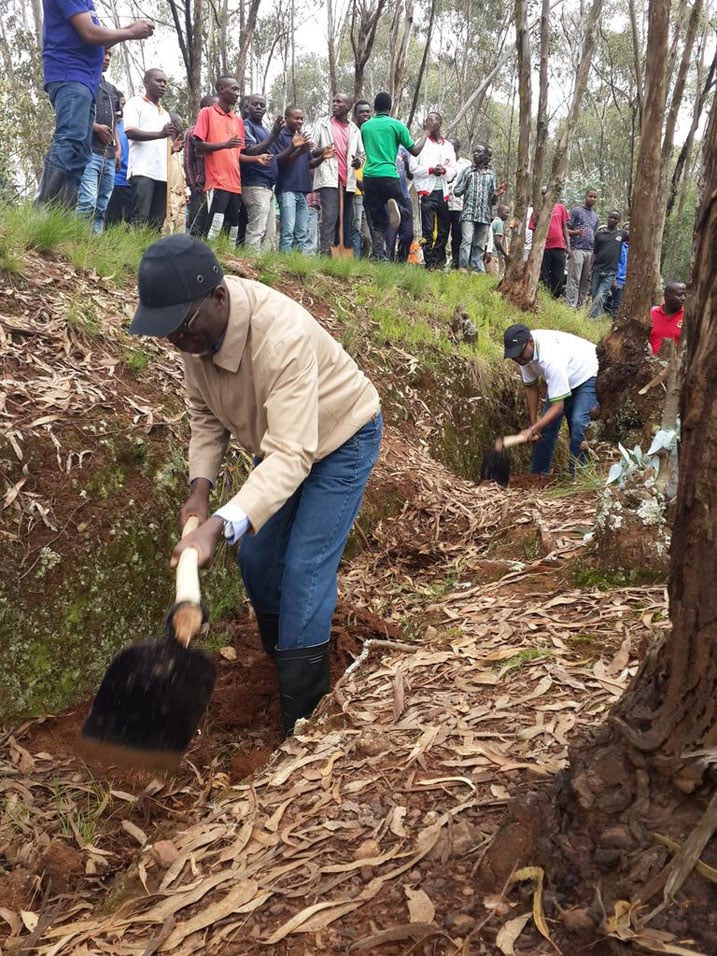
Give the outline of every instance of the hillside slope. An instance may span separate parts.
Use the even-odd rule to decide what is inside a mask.
[[[184,488],[181,386],[176,357],[159,343],[131,343],[121,328],[132,307],[131,287],[70,270],[60,257],[30,255],[21,275],[4,276],[2,314],[4,515],[0,612],[6,730],[0,741],[0,936],[9,951],[43,954],[252,953],[506,953],[511,934],[517,953],[555,952],[531,919],[531,884],[510,884],[510,862],[528,831],[515,828],[515,843],[485,869],[483,859],[512,796],[548,782],[565,765],[570,744],[602,717],[636,670],[638,650],[666,626],[663,588],[626,588],[586,572],[596,492],[555,483],[545,488],[519,476],[509,490],[474,484],[475,465],[495,432],[515,429],[519,393],[494,344],[475,356],[451,343],[441,293],[460,277],[439,277],[429,297],[423,284],[416,300],[403,288],[398,311],[386,273],[299,275],[269,260],[257,274],[292,292],[356,354],[383,393],[387,422],[384,449],[342,567],[334,632],[333,691],[295,737],[281,744],[273,672],[261,649],[229,554],[202,578],[213,617],[208,646],[219,653],[220,680],[199,735],[177,775],[168,779],[86,765],[72,753],[91,690],[115,647],[159,629],[172,587],[166,561]],[[568,931],[558,921],[561,899],[550,887],[537,905],[557,940]],[[237,451],[226,481],[238,480],[246,463]],[[227,260],[231,269],[251,271],[244,261]],[[487,285],[482,300],[489,311],[494,295]]]

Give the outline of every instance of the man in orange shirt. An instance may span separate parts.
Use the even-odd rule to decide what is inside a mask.
[[[234,111],[240,92],[238,83],[233,76],[222,76],[217,79],[215,86],[219,97],[218,102],[200,110],[194,130],[196,151],[205,155],[205,192],[213,191],[208,217],[209,225],[207,239],[214,240],[224,228],[232,243],[236,243],[241,202],[240,154],[245,144],[243,120]]]

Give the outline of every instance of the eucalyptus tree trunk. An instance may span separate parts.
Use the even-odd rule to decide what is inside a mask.
[[[243,93],[250,92],[246,88],[246,69],[251,45],[256,25],[261,0],[249,0],[249,5],[244,17],[243,27],[240,36],[240,46],[235,69],[235,75]]]
[[[189,94],[190,109],[192,117],[196,115],[201,97],[201,71],[204,29],[202,0],[184,0],[183,4],[175,0],[168,0],[170,10],[186,74]]]
[[[350,37],[354,58],[354,87],[353,94],[355,102],[360,96],[362,92],[365,68],[373,48],[379,19],[386,5],[387,0],[351,0],[351,18]]]
[[[568,170],[570,147],[577,124],[590,72],[600,17],[602,12],[603,0],[593,0],[586,18],[580,58],[577,69],[574,89],[568,115],[562,125],[560,136],[554,152],[548,188],[540,204],[535,206],[537,223],[527,263],[519,282],[510,293],[510,300],[524,310],[535,308],[542,261],[553,208],[561,196]]]
[[[412,104],[407,122],[408,127],[412,125],[417,108],[421,86],[430,50],[431,43],[436,10],[436,0],[431,0],[431,4],[426,39],[412,100]]]
[[[541,190],[548,134],[548,68],[550,37],[550,0],[542,0],[540,23],[539,82],[539,89],[535,145],[533,165],[533,188],[532,195],[533,205],[536,210],[541,204]]]
[[[400,115],[400,104],[403,93],[408,47],[413,27],[414,7],[413,0],[398,0],[395,4],[389,34],[389,71],[388,92],[392,99],[394,115]]]
[[[519,292],[524,269],[523,254],[526,215],[531,195],[530,162],[530,152],[532,96],[530,41],[528,25],[528,0],[515,0],[514,11],[516,38],[519,107],[519,131],[517,152],[516,181],[514,204],[514,216],[517,228],[513,235],[511,245],[511,255],[501,287],[501,292],[510,299]]]
[[[600,366],[597,381],[597,393],[601,408],[601,419],[606,436],[612,439],[624,438],[624,433],[648,425],[652,417],[654,401],[651,396],[639,396],[640,389],[653,375],[646,360],[650,310],[660,293],[660,241],[662,236],[665,207],[658,197],[663,184],[662,161],[662,131],[666,106],[670,0],[650,0],[643,117],[631,214],[629,260],[623,301],[618,319],[598,347]]]

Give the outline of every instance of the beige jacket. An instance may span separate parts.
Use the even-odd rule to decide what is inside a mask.
[[[313,463],[329,455],[372,419],[379,409],[379,394],[348,354],[301,306],[282,294],[257,282],[227,276],[225,280],[230,293],[230,314],[226,333],[218,352],[206,358],[183,354],[190,426],[189,464],[190,480],[203,476],[215,482],[231,435],[250,453],[263,459],[231,501],[247,515],[255,532],[286,502],[309,473]]]

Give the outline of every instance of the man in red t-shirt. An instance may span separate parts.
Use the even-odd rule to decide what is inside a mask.
[[[570,240],[567,227],[570,215],[566,207],[561,203],[556,203],[553,207],[541,267],[541,280],[555,299],[562,295],[565,282],[565,271],[567,256],[570,250]],[[533,230],[537,227],[534,215],[529,220],[529,228]],[[548,189],[544,186],[541,194],[545,195]]]
[[[678,347],[679,343],[684,315],[684,305],[686,294],[686,287],[683,282],[671,281],[666,284],[664,291],[664,305],[652,307],[650,311],[651,326],[649,336],[650,349],[653,355],[659,354],[664,339],[673,339]]]
[[[222,230],[229,233],[231,243],[236,243],[241,202],[240,154],[245,144],[243,120],[234,111],[240,92],[238,83],[233,76],[222,76],[217,79],[215,86],[219,98],[217,103],[200,110],[194,129],[195,149],[205,157],[205,192],[213,191],[208,218],[209,226],[207,238],[213,241]]]

